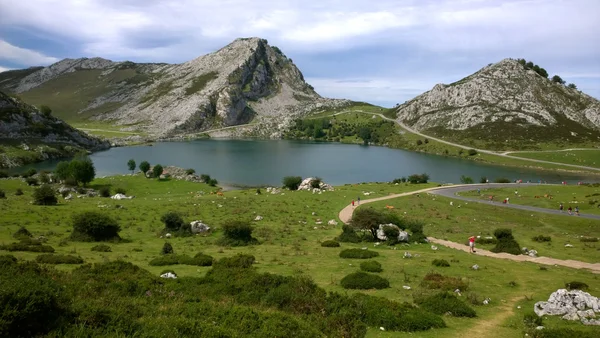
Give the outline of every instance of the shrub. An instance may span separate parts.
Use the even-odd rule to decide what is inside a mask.
[[[72,240],[85,241],[96,241],[119,240],[120,238],[118,233],[121,229],[116,220],[103,213],[91,211],[75,214],[72,219],[73,225],[73,230],[70,237]]]
[[[4,190],[0,189],[0,199],[4,199],[6,198],[6,194]]]
[[[505,229],[501,228],[494,231],[494,235],[497,239],[496,246],[489,251],[497,253],[502,252],[509,253],[515,255],[521,255],[521,248],[520,246],[513,237],[511,229]]]
[[[55,254],[43,254],[36,257],[36,262],[44,264],[81,264],[85,261],[80,257],[76,257],[71,255]]]
[[[431,273],[426,274],[420,285],[428,289],[440,289],[446,291],[453,291],[457,289],[464,291],[468,289],[468,284],[459,278],[446,276],[433,272],[429,272]]]
[[[17,188],[15,192],[16,197],[17,196],[20,196],[24,194],[22,189],[21,188]],[[4,198],[2,197],[1,196],[2,196],[4,192],[0,190],[0,194],[0,198]]]
[[[523,322],[525,326],[530,328],[534,328],[538,326],[542,326],[543,322],[543,317],[538,316],[535,312],[528,312],[523,315]]]
[[[38,188],[36,188],[33,194],[33,203],[36,205],[46,205],[44,206],[57,205],[58,201],[55,190],[49,185],[45,184]]]
[[[340,247],[340,243],[334,240],[326,240],[321,243],[321,247]]]
[[[21,227],[13,234],[13,238],[20,240],[24,238],[31,238],[32,236],[32,235],[25,227]]]
[[[419,138],[416,142],[417,145],[419,146],[423,144],[423,143]]]
[[[172,253],[174,252],[173,248],[171,244],[167,242],[165,242],[161,250],[161,254],[166,255],[174,254]]]
[[[153,177],[159,179],[163,172],[163,168],[162,165],[158,164],[156,164],[152,169]]]
[[[480,183],[487,183],[488,181],[487,177],[483,176],[480,178]]]
[[[217,179],[212,178],[206,183],[210,186],[215,187],[218,183]]]
[[[505,178],[498,178],[493,182],[498,183],[511,183],[511,181],[509,179]]]
[[[13,243],[8,245],[0,245],[0,250],[12,251],[33,252],[46,252],[51,253],[55,251],[54,248],[48,245],[43,245],[40,241],[34,240],[27,238],[22,237],[21,241],[17,243]]]
[[[297,190],[300,185],[302,181],[302,177],[298,176],[287,176],[283,178],[282,182],[284,187],[289,189],[290,190]]]
[[[191,175],[195,174],[195,169],[190,168],[185,170],[186,174],[187,175]]]
[[[110,189],[109,187],[104,186],[99,189],[99,195],[106,198],[111,196]]]
[[[335,239],[340,242],[353,243],[359,243],[361,240],[352,226],[345,224],[342,227],[342,233]]]
[[[252,237],[253,228],[251,224],[247,222],[238,220],[230,220],[225,222],[222,226],[223,230],[223,237],[220,241],[221,245],[238,246],[244,246],[252,244],[257,244],[258,242],[256,239]]]
[[[188,262],[193,263],[188,265],[203,266],[212,266],[214,259],[212,256],[201,253],[198,253]]]
[[[348,275],[343,278],[340,282],[341,286],[346,289],[380,289],[389,288],[389,281],[386,279],[377,275],[375,275],[363,272],[356,272]]]
[[[532,238],[532,240],[536,242],[549,242],[551,241],[551,237],[549,236],[539,235]]]
[[[26,184],[29,186],[37,186],[38,184],[38,180],[36,178],[32,177],[29,177],[25,179]]]
[[[341,251],[339,255],[342,258],[367,259],[379,256],[379,253],[375,251],[366,250],[354,248],[355,249],[346,249]]]
[[[429,179],[429,175],[425,173],[421,174],[414,174],[409,176],[408,178],[408,182],[409,182],[412,184],[416,184],[427,183]]]
[[[210,182],[211,178],[211,176],[207,174],[201,174],[200,176],[200,180],[205,183],[208,184]]]
[[[581,237],[580,240],[582,242],[597,242],[600,240],[596,237]]]
[[[468,151],[468,155],[471,156],[477,155],[478,151],[477,153],[477,150],[473,149],[469,149]]]
[[[569,290],[578,290],[585,291],[589,289],[589,287],[586,283],[575,281],[571,281],[573,282],[565,283],[565,288]]]
[[[159,266],[174,265],[179,264],[179,258],[177,255],[173,254],[163,254],[165,255],[152,259],[149,263],[150,266]]]
[[[145,177],[146,175],[146,173],[150,170],[150,166],[149,162],[145,161],[143,161],[139,164],[139,168],[144,174]]]
[[[479,238],[478,240],[477,238],[477,243],[480,244],[495,244],[497,243],[497,239],[495,238]]]
[[[103,244],[98,244],[100,245],[93,246],[91,249],[91,251],[102,252],[112,252],[111,247],[107,245]]]
[[[383,271],[382,267],[380,263],[376,261],[364,261],[366,262],[361,262],[360,267],[360,269],[367,272],[371,272],[378,273]]]
[[[319,189],[320,187],[321,182],[322,184],[322,179],[318,177],[315,177],[310,183],[311,188],[315,189]]]
[[[398,243],[398,238],[400,231],[398,227],[392,226],[384,226],[383,229],[384,234],[387,238],[387,242],[391,245]]]
[[[10,177],[9,173],[8,172],[4,170],[0,170],[0,178],[6,178]]]
[[[442,292],[418,301],[419,306],[433,313],[440,315],[448,313],[455,317],[476,317],[476,312],[470,307],[452,294],[447,292]]]
[[[0,255],[0,269],[4,269],[10,266],[13,266],[17,262],[17,258],[12,255]]]
[[[50,179],[49,175],[45,172],[43,172],[39,174],[39,179],[42,184],[46,184],[50,183]]]
[[[161,220],[165,225],[166,230],[177,231],[178,231],[183,227],[185,226],[185,223],[181,216],[176,212],[172,211],[169,211],[161,216]]]
[[[448,267],[450,266],[449,262],[443,259],[435,259],[432,261],[432,265],[439,267]]]
[[[197,253],[194,257],[190,257],[186,255],[167,254],[153,259],[149,262],[149,265],[154,266],[179,265],[205,266],[213,266],[213,257],[202,253]]]
[[[471,177],[463,175],[461,175],[460,180],[461,183],[466,184],[473,184],[474,182],[474,181]]]
[[[37,170],[33,168],[31,168],[24,172],[23,172],[21,176],[24,178],[28,178],[33,176],[33,175],[37,174]]]
[[[226,257],[219,260],[213,263],[214,267],[223,268],[250,268],[255,261],[255,257],[251,255],[243,254],[238,254],[232,257]]]

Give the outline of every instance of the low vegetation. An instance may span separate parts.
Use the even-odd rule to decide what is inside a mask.
[[[258,240],[251,235],[254,229],[250,223],[244,221],[238,220],[231,220],[223,223],[222,227],[223,231],[223,237],[220,239],[219,244],[225,246],[245,246],[249,245],[258,244]]]
[[[442,292],[425,298],[416,300],[417,304],[421,307],[433,313],[440,315],[449,314],[455,317],[476,317],[476,312],[470,307],[462,301],[458,299],[455,295],[448,292]]]
[[[0,245],[0,250],[12,251],[33,252],[39,252],[52,253],[56,250],[51,246],[42,244],[42,242],[38,240],[27,238],[22,238],[19,242],[12,243],[7,245]]]
[[[91,248],[91,251],[102,252],[112,252],[112,250],[110,246],[103,244],[98,244],[100,245],[96,245]]]
[[[185,255],[178,255],[171,253],[169,254],[165,254],[156,258],[152,259],[149,263],[150,266],[164,266],[182,264],[180,265],[203,266],[212,266],[213,262],[213,257],[206,255],[202,253],[199,253],[192,257]]]
[[[72,219],[73,229],[70,238],[71,240],[88,242],[95,241],[116,241],[120,240],[119,234],[118,234],[121,229],[116,220],[115,220],[103,213],[90,211],[74,215]]]
[[[375,261],[364,261],[366,262],[361,262],[360,267],[361,271],[369,272],[378,273],[383,271],[382,266],[379,262]]]
[[[359,249],[346,249],[341,251],[339,255],[341,258],[362,259],[366,259],[373,258],[379,256],[379,253],[376,251],[367,250]]]
[[[447,260],[443,259],[435,259],[432,261],[432,265],[434,266],[441,267],[450,267],[450,263]]]
[[[495,229],[494,234],[497,240],[496,246],[489,251],[497,253],[502,252],[509,253],[515,255],[521,255],[521,248],[514,238],[512,234],[512,229]]]
[[[57,204],[58,200],[56,196],[56,192],[52,186],[47,184],[45,184],[40,187],[34,190],[33,197],[33,204],[39,205],[52,206]]]
[[[573,281],[571,282],[565,283],[565,288],[569,290],[578,290],[587,291],[589,288],[588,284],[578,281]]]
[[[83,258],[70,255],[56,254],[43,254],[36,257],[36,262],[43,264],[80,264],[84,263]]]
[[[341,286],[346,289],[380,289],[389,288],[390,285],[388,280],[384,278],[377,275],[371,274],[364,272],[355,272],[344,277],[340,282]]]
[[[453,291],[457,290],[464,291],[468,289],[468,282],[456,277],[446,276],[435,272],[431,272],[426,274],[421,283],[421,286],[427,289],[439,289],[445,291]]]
[[[321,247],[340,247],[340,245],[338,241],[332,240],[326,240],[321,243]]]

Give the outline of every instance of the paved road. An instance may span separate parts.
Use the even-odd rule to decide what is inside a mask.
[[[521,187],[536,186],[540,184],[529,183],[531,184],[525,183],[517,184],[511,183],[509,184],[476,184],[465,186],[452,186],[441,189],[430,191],[430,193],[461,200],[486,204],[495,206],[497,207],[510,208],[543,213],[559,215],[560,216],[577,217],[600,220],[600,215],[586,214],[579,214],[581,216],[569,215],[566,211],[562,213],[558,210],[537,207],[524,205],[510,204],[501,203],[504,197],[509,197],[509,203],[512,195],[506,196],[495,196],[496,200],[492,202],[485,200],[475,198],[456,195],[457,193],[479,189],[494,188],[504,188],[508,187],[518,189]]]

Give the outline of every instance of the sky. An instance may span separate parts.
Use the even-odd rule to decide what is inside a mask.
[[[600,0],[594,0],[253,0],[0,0],[0,71],[51,64],[64,58],[101,57],[117,61],[181,63],[214,51],[240,37],[260,37],[279,47],[302,71],[307,81],[323,96],[368,102],[389,107],[402,103],[430,89],[437,83],[450,83],[469,75],[488,64],[507,58],[525,58],[545,68],[551,76],[557,74],[589,95],[600,97]]]

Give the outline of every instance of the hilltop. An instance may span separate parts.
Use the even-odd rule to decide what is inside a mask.
[[[501,150],[522,149],[537,149],[540,143],[549,143],[557,146],[577,144],[591,144],[600,142],[600,101],[579,91],[573,86],[566,86],[562,83],[547,78],[547,73],[536,65],[534,70],[522,60],[506,59],[494,64],[490,64],[475,73],[449,85],[439,84],[429,91],[397,107],[396,112],[399,121],[426,134],[483,149]]]
[[[58,116],[69,122],[96,120],[123,127],[122,130],[138,130],[157,136],[172,136],[198,133],[204,131],[254,122],[256,126],[253,132],[265,137],[277,137],[279,128],[264,128],[265,125],[279,126],[289,123],[292,118],[304,115],[322,107],[337,107],[347,104],[347,100],[334,100],[321,98],[305,80],[301,72],[279,48],[269,45],[266,39],[255,38],[240,38],[215,52],[181,64],[117,62],[100,58],[65,59],[47,67],[38,67],[0,73],[0,89],[17,94],[30,104],[51,106]]]
[[[62,120],[52,116],[50,111],[45,108],[42,112],[35,107],[27,104],[16,98],[11,97],[0,91],[0,168],[7,167],[14,167],[48,159],[72,156],[84,150],[100,150],[109,148],[108,142],[92,137],[70,126]]]

